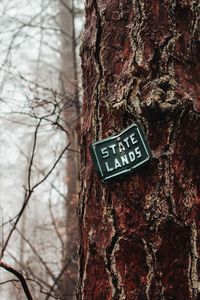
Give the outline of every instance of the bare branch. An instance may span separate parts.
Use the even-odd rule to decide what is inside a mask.
[[[0,285],[3,285],[9,283],[17,283],[20,281],[17,279],[10,279],[8,280],[7,280],[0,282]]]
[[[72,13],[72,9],[68,6],[66,1],[62,0],[59,0],[60,3],[71,13]]]
[[[49,171],[41,180],[32,187],[32,191],[45,181],[49,176],[55,168],[58,163],[68,148],[70,144],[69,142],[67,145],[68,146],[66,146],[58,157]]]
[[[27,205],[29,201],[34,190],[47,179],[52,172],[55,168],[58,163],[68,148],[70,144],[69,142],[68,144],[63,150],[56,160],[53,164],[48,173],[37,183],[33,186],[31,187],[30,181],[31,175],[31,168],[33,163],[33,159],[32,159],[31,160],[29,167],[29,174],[28,187],[29,187],[25,194],[24,201],[16,219],[11,230],[10,231],[6,240],[2,248],[1,253],[1,258],[3,257],[5,250],[16,227]],[[32,154],[32,158],[34,157],[36,142],[35,140],[33,147]],[[38,130],[39,126],[35,129]],[[36,134],[35,132],[35,136],[36,138]]]
[[[49,292],[46,298],[45,299],[45,300],[49,300],[50,296],[59,282],[60,279],[70,263],[72,259],[72,258],[68,260],[61,270],[54,282],[50,290],[49,291]]]
[[[20,234],[23,239],[29,246],[35,255],[39,260],[44,267],[47,272],[53,280],[55,280],[55,276],[54,275],[46,263],[38,252],[28,239],[24,236],[22,232],[17,228],[16,227],[16,231]]]
[[[32,152],[29,166],[28,173],[28,190],[30,194],[31,191],[31,174],[33,162],[35,153],[37,138],[38,131],[41,123],[42,119],[40,119],[36,127],[34,134],[34,138]]]
[[[25,197],[25,198],[22,206],[17,216],[12,228],[9,233],[7,238],[2,248],[1,253],[1,259],[4,255],[4,253],[8,244],[13,233],[23,213],[27,205],[32,193],[31,189],[28,194],[28,196],[26,192]]]
[[[60,233],[59,234],[59,229],[57,227],[55,219],[53,214],[52,207],[51,199],[49,196],[49,210],[51,218],[52,223],[56,233],[61,243],[62,249],[64,249],[64,242]],[[57,189],[56,190],[57,192]]]
[[[5,263],[1,260],[0,261],[0,267],[1,267],[14,275],[18,278],[21,284],[25,294],[28,300],[33,300],[33,299],[30,292],[29,288],[23,275],[19,272],[13,268],[9,265]]]

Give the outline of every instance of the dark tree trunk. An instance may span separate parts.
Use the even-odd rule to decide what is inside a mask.
[[[199,30],[199,0],[195,1],[121,0],[86,0],[86,21],[83,45],[81,49],[84,92],[81,161],[81,195],[79,211],[80,231],[80,280],[79,285],[80,299],[92,300],[123,299],[160,300],[168,299],[179,300],[200,299],[200,243],[200,112],[199,85],[200,72],[199,55],[200,51]],[[100,182],[93,165],[89,151],[90,143],[119,132],[137,120],[142,125],[153,154],[153,160],[142,169],[126,176],[126,178],[107,184]]]

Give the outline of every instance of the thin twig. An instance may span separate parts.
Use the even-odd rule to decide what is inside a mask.
[[[16,226],[16,230],[27,244],[28,244],[31,249],[36,256],[44,267],[45,269],[52,279],[53,280],[55,280],[55,276],[54,275],[46,263],[35,248],[31,243],[23,234]]]
[[[70,263],[71,261],[71,259],[69,259],[63,267],[58,275],[50,289],[48,294],[46,298],[45,299],[45,300],[49,300],[50,297],[56,286],[57,286],[60,279],[63,274]]]
[[[34,138],[34,142],[33,147],[30,164],[29,166],[28,185],[28,189],[25,194],[24,201],[16,219],[11,230],[10,231],[6,240],[2,248],[1,253],[1,258],[3,257],[5,250],[16,227],[28,203],[31,197],[34,190],[47,179],[52,172],[55,168],[62,157],[70,145],[70,143],[68,143],[56,160],[51,168],[47,174],[37,183],[31,187],[31,170],[35,153],[36,141],[37,134],[39,127],[40,126],[37,126],[35,131]],[[40,121],[38,124],[42,123],[41,122],[41,118]]]
[[[67,145],[63,150],[57,159],[54,163],[52,167],[49,171],[43,178],[44,179],[42,179],[32,187],[32,191],[45,181],[49,176],[55,168],[58,163],[68,148],[70,144],[69,142]]]
[[[0,282],[0,285],[3,285],[9,283],[14,283],[12,282],[17,283],[20,281],[17,279],[10,279],[8,280],[7,280]]]
[[[34,138],[32,151],[31,156],[28,172],[28,190],[30,194],[31,191],[31,177],[33,162],[35,154],[36,147],[37,137],[38,132],[40,125],[42,121],[42,119],[40,119],[36,127],[34,134]]]
[[[60,233],[59,234],[59,229],[57,227],[55,219],[53,213],[52,208],[51,197],[49,197],[49,210],[52,223],[55,231],[61,243],[62,247],[63,250],[64,248],[64,242]]]
[[[15,221],[12,228],[9,233],[7,238],[2,248],[1,253],[1,259],[4,255],[4,253],[8,244],[13,233],[23,213],[25,209],[32,194],[32,191],[29,191],[28,196],[26,195],[27,193],[25,194],[25,198],[21,208]]]

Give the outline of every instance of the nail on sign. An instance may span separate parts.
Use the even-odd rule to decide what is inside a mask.
[[[115,178],[119,176],[125,175],[149,161],[152,157],[151,152],[146,140],[142,129],[138,123],[135,123],[120,133],[114,136],[109,137],[100,141],[95,142],[90,145],[90,150],[92,158],[98,174],[103,181],[107,181]]]

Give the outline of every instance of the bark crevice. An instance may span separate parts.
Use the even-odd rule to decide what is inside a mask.
[[[95,137],[97,141],[100,137],[101,124],[100,120],[101,120],[99,112],[99,106],[100,94],[101,84],[100,86],[102,76],[103,74],[103,69],[101,59],[101,46],[102,26],[102,22],[100,13],[99,8],[97,2],[97,0],[93,0],[95,10],[96,20],[96,36],[94,52],[95,63],[96,67],[97,75],[96,87],[95,88],[96,94],[95,99],[96,97],[95,106],[95,114],[94,118],[95,126]]]
[[[112,238],[110,244],[106,249],[106,268],[110,276],[109,277],[111,278],[112,294],[112,299],[115,300],[119,300],[120,298],[121,292],[122,294],[121,288],[119,283],[119,279],[117,270],[115,258],[115,251],[119,243],[120,237],[120,232],[118,228],[117,229],[117,224],[114,207],[109,210],[110,212],[110,216],[112,220],[112,227],[113,233]]]
[[[191,295],[191,299],[197,299],[198,295],[199,297],[200,287],[200,283],[198,280],[198,276],[197,265],[198,261],[197,242],[197,229],[196,222],[192,222],[194,223],[191,226],[191,242],[190,246],[189,263],[189,267],[188,271],[189,275],[189,279]]]

